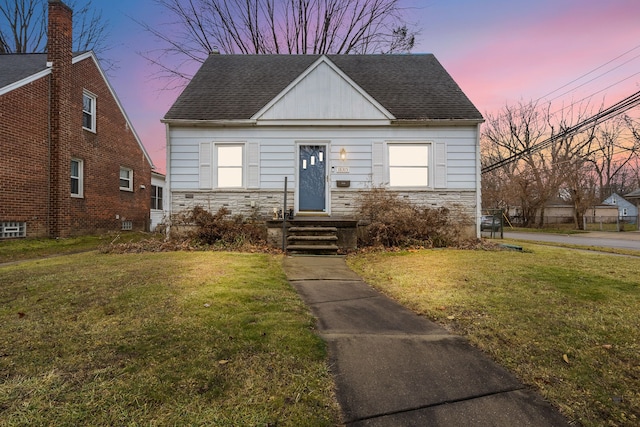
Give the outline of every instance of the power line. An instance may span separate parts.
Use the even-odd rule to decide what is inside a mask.
[[[577,124],[566,129],[560,133],[549,138],[535,145],[496,162],[481,169],[481,173],[486,173],[518,160],[526,155],[540,151],[550,146],[557,140],[572,135],[577,134],[589,125],[604,121],[623,113],[636,106],[640,105],[640,90],[608,108],[582,121]]]
[[[640,45],[638,45],[633,48],[621,54],[605,63],[586,73],[580,76],[560,87],[538,98],[536,102],[572,84],[589,75],[610,64],[615,61],[639,48],[640,48]],[[620,66],[608,71],[589,81],[590,82],[620,67]],[[638,57],[638,55],[622,64],[623,65]],[[578,86],[579,88],[585,84]]]
[[[587,72],[554,90],[537,98],[532,104],[536,104],[544,98],[561,90],[589,75],[603,68],[630,53],[640,48],[640,44],[634,47],[613,58],[601,65]],[[617,66],[580,85],[557,96],[548,101],[549,104],[560,97],[566,95],[579,88],[598,79],[640,57],[640,55],[637,55],[632,58]],[[639,74],[640,72],[637,72],[629,76],[610,85],[605,88],[586,96],[579,101],[574,102],[569,106],[561,108],[558,112],[563,110],[592,97],[625,81]],[[524,107],[514,110],[517,111]],[[503,115],[498,117],[505,117]]]
[[[605,91],[639,74],[640,74],[640,71],[639,71],[635,73],[606,87],[583,98],[579,100],[574,102],[567,106],[555,111],[553,114],[559,113],[560,112],[566,109],[574,106],[590,98],[591,98],[597,94]]]
[[[547,101],[551,102],[561,97],[570,93],[575,90],[584,86],[589,83],[590,83],[619,68],[640,57],[640,54],[613,68],[603,73],[598,75],[587,81],[579,85],[574,88],[563,93]],[[634,74],[615,83],[604,89],[605,90],[630,78],[638,74],[639,73],[634,73]],[[596,94],[601,92],[603,90],[597,92],[587,97],[591,97]]]

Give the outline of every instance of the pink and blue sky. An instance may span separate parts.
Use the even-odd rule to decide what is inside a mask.
[[[413,53],[433,53],[483,114],[496,114],[505,106],[539,99],[568,104],[593,95],[591,103],[610,105],[640,90],[640,0],[406,0],[410,18],[421,30]],[[119,68],[110,73],[110,80],[158,171],[165,173],[165,127],[160,121],[180,92],[162,90],[166,83],[153,78],[154,69],[137,52],[157,49],[156,41],[135,23],[133,19],[160,25],[167,19],[151,0],[111,0],[102,13],[111,25],[110,45],[115,46],[106,55],[117,62]]]

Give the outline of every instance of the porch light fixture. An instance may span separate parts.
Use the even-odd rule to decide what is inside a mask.
[[[340,151],[340,159],[342,160],[346,160],[347,153],[345,149],[346,148],[342,148]]]

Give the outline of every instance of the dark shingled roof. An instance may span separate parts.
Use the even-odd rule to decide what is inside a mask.
[[[624,194],[624,198],[640,198],[640,189],[637,189],[633,191],[632,192],[625,195]]]
[[[17,53],[11,53],[7,54],[0,54],[0,88],[10,85],[46,69],[47,57],[47,53],[31,53],[27,54]],[[86,52],[85,50],[72,53],[74,58]]]
[[[1,88],[21,80],[46,69],[47,54],[0,54],[0,88]]]
[[[249,119],[275,97],[318,59],[321,55],[210,55],[164,117],[168,120],[238,120]],[[451,77],[432,54],[413,55],[326,55],[330,60],[357,84],[399,120],[482,120],[482,116]]]

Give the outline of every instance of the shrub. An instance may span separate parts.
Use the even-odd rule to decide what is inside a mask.
[[[226,246],[241,246],[245,244],[256,245],[260,245],[266,243],[266,230],[263,224],[254,221],[250,219],[246,220],[241,215],[229,216],[230,212],[224,207],[220,208],[214,215],[200,206],[196,206],[187,216],[187,221],[197,226],[196,237],[200,242],[208,245],[219,244]]]
[[[425,207],[419,207],[407,200],[401,199],[397,194],[389,192],[382,188],[376,188],[361,193],[358,200],[360,217],[367,224],[364,230],[359,236],[359,246],[405,247],[413,246],[428,247],[444,247],[460,244],[462,220],[454,221],[452,214],[448,208],[442,207],[433,209]]]

